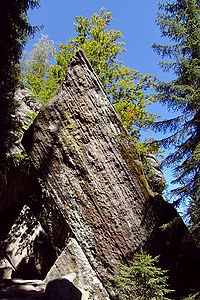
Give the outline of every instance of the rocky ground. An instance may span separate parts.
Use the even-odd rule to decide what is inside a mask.
[[[4,299],[5,300],[9,299],[16,300],[25,299],[30,300],[43,299],[44,294],[45,290],[45,283],[39,280],[32,280],[12,279],[5,279],[0,281],[0,299]]]

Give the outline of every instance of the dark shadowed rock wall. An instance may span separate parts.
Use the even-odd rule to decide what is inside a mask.
[[[1,155],[0,160],[0,241],[4,239],[20,212],[24,204],[27,204],[31,198],[35,198],[37,193],[41,198],[40,188],[37,183],[37,180],[34,175],[27,156],[21,144],[21,140],[25,131],[32,122],[42,105],[40,100],[36,97],[29,90],[18,87],[15,92],[13,101],[15,109],[12,114],[12,123],[15,124],[7,136],[8,142],[11,145],[3,160]],[[0,136],[2,132],[2,129],[0,129]]]

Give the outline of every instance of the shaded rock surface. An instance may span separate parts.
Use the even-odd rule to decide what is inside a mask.
[[[102,86],[83,53],[79,51],[71,61],[64,84],[58,93],[46,107],[42,109],[33,124],[25,134],[23,143],[35,168],[36,174],[47,203],[62,214],[65,223],[70,229],[71,233],[83,251],[91,267],[95,271],[105,287],[109,286],[107,278],[108,273],[117,271],[116,260],[126,261],[131,258],[136,250],[143,247],[155,254],[158,247],[147,247],[153,243],[168,245],[168,249],[173,249],[174,235],[165,235],[160,227],[163,223],[171,221],[178,216],[174,208],[165,202],[160,195],[155,196],[149,187],[143,172],[142,164],[138,154],[127,133],[112,106],[109,102]],[[172,253],[173,265],[168,265],[166,260],[163,261],[165,268],[170,270],[176,279],[191,277],[186,287],[197,286],[197,281],[192,275],[192,268],[182,269],[181,274],[178,270],[176,263],[178,257],[182,256],[182,264],[186,260],[190,260],[190,254],[187,250],[183,255],[181,246],[184,242],[186,227],[179,219],[177,232],[184,232],[176,243],[177,251]],[[174,285],[179,286],[181,281],[176,280]],[[163,252],[167,247],[160,247]]]
[[[44,296],[44,300],[81,300],[82,298],[82,294],[80,290],[76,287],[70,281],[66,279],[56,279],[52,281],[51,281],[47,284]]]
[[[16,91],[14,96],[15,110],[12,116],[12,121],[15,125],[12,131],[9,132],[9,138],[12,142],[12,146],[7,154],[7,159],[2,161],[0,156],[0,241],[4,239],[22,208],[25,203],[28,203],[30,197],[34,197],[36,192],[39,192],[37,182],[32,173],[30,165],[21,142],[21,140],[25,131],[32,122],[41,107],[41,101],[37,98],[28,90],[19,87]]]
[[[72,283],[68,279],[56,279],[51,281],[46,285],[43,281],[37,280],[24,280],[20,279],[0,280],[0,299],[5,300],[10,300],[8,299],[17,300],[74,300],[87,300],[87,298],[82,297],[82,292]]]
[[[47,235],[44,231],[40,224],[34,216],[31,211],[27,206],[24,206],[19,216],[13,225],[6,239],[2,242],[0,246],[1,250],[0,267],[0,271],[4,272],[2,277],[6,278],[5,270],[10,270],[10,273],[7,274],[8,278],[12,276],[20,276],[23,278],[44,278],[47,272],[54,262],[56,258],[56,255]]]
[[[8,280],[1,280],[0,283],[0,299],[5,300],[9,299],[16,300],[23,300],[21,299],[28,300],[35,300],[44,299],[43,297],[45,289],[45,285],[42,281],[36,280],[31,280],[12,279]]]

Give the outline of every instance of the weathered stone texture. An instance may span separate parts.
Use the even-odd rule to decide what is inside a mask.
[[[21,140],[23,136],[24,132],[30,125],[33,121],[42,106],[42,104],[41,100],[34,95],[31,91],[25,88],[18,87],[15,92],[14,98],[15,108],[15,115],[13,115],[13,117],[15,124],[15,130],[9,134],[14,136],[11,138],[15,141],[12,143],[12,147],[10,149],[10,155],[14,155],[18,153],[22,153],[24,150],[21,144]]]
[[[24,148],[21,144],[21,140],[25,131],[33,121],[34,118],[37,114],[42,105],[40,100],[33,95],[29,90],[18,87],[16,90],[14,97],[15,109],[12,116],[12,121],[15,125],[13,129],[9,131],[8,139],[12,145],[7,153],[7,157],[3,162],[0,156],[0,241],[4,239],[14,221],[25,203],[27,203],[30,197],[33,197],[37,189],[37,183],[34,177],[31,173],[30,166],[28,162],[27,157],[24,152]]]
[[[74,238],[70,238],[66,247],[56,261],[48,273],[45,279],[45,282],[59,278],[71,278],[76,287],[77,287],[81,290],[83,295],[88,293],[88,299],[93,300],[108,300],[109,298],[107,293],[102,284],[98,278],[96,272],[92,268],[89,263],[83,251]]]
[[[23,143],[32,161],[44,195],[47,202],[60,212],[71,230],[73,236],[81,247],[91,266],[103,283],[107,282],[107,274],[116,270],[116,260],[128,260],[138,248],[145,246],[156,238],[154,233],[158,231],[161,237],[158,243],[164,241],[170,245],[170,239],[165,241],[165,236],[160,228],[164,221],[170,222],[173,217],[167,214],[165,219],[162,213],[169,209],[161,196],[154,196],[146,181],[138,154],[114,109],[108,100],[102,86],[83,53],[79,51],[73,58],[69,66],[66,79],[57,95],[40,112],[33,124],[25,134]],[[185,228],[181,221],[178,226]],[[176,216],[177,215],[174,209],[170,207]],[[182,255],[178,251],[175,256]],[[171,267],[175,270],[176,266]]]
[[[165,188],[166,186],[166,181],[162,170],[161,165],[155,155],[150,153],[146,155],[143,161],[143,162],[145,166],[145,173],[147,177],[148,182],[150,186],[153,191],[161,194]]]
[[[152,200],[148,191],[148,187],[143,184],[144,177],[140,165],[134,161],[139,157],[116,113],[107,98],[102,86],[82,53],[78,52],[71,62],[66,80],[57,96],[41,111],[32,128],[26,136],[25,145],[35,167],[44,189],[48,193],[50,201],[55,201],[58,209],[62,211],[77,240],[93,267],[98,270],[103,278],[106,274],[108,269],[112,269],[116,264],[115,260],[125,258],[130,251],[134,251],[145,242],[146,238],[152,230],[154,225],[143,222],[143,211],[147,202]],[[26,143],[27,138],[32,144]],[[126,154],[124,147],[128,149]]]

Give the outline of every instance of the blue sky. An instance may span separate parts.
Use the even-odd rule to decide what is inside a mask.
[[[112,11],[112,18],[111,28],[120,30],[123,33],[126,50],[122,57],[124,64],[132,68],[140,70],[143,73],[148,73],[157,75],[159,79],[168,81],[172,79],[172,75],[163,73],[158,64],[162,59],[152,50],[151,46],[154,42],[161,43],[169,43],[162,38],[159,28],[155,23],[156,13],[157,13],[158,1],[154,0],[106,0],[102,1],[88,0],[83,1],[79,0],[70,1],[62,0],[41,0],[41,8],[32,10],[29,13],[30,21],[32,25],[43,25],[44,27],[40,32],[36,34],[35,38],[29,41],[26,50],[31,50],[34,43],[36,43],[41,34],[47,34],[49,38],[53,40],[57,43],[66,42],[67,40],[75,35],[73,24],[76,16],[90,17],[94,12],[99,12],[100,8],[105,7],[107,11]],[[168,112],[165,108],[157,104],[151,108],[151,111],[162,115],[166,118],[170,118],[173,114]],[[172,178],[170,169],[165,170],[165,174],[168,184],[169,184]],[[153,135],[156,138],[160,137],[160,134],[156,136],[154,132]],[[149,132],[143,135],[150,136]]]
[[[157,1],[153,0],[142,0],[138,1],[134,0],[106,1],[85,0],[84,2],[80,0],[69,1],[63,0],[41,0],[41,5],[40,9],[35,9],[30,11],[30,20],[32,24],[39,25],[44,25],[44,29],[41,32],[47,35],[57,43],[66,41],[75,34],[73,26],[73,22],[75,21],[75,16],[80,15],[85,17],[89,17],[94,13],[99,11],[101,7],[105,7],[107,11],[111,11],[113,19],[111,25],[113,29],[117,29],[121,31],[124,37],[124,41],[126,45],[126,52],[123,56],[124,65],[125,64],[136,69],[140,69],[144,73],[153,73],[160,76],[164,76],[158,67],[159,57],[152,51],[151,46],[153,42],[160,41],[160,32],[158,27],[154,21],[156,16],[157,6]],[[29,44],[30,47],[34,41],[33,39]],[[40,34],[40,33],[36,35],[36,41]]]

